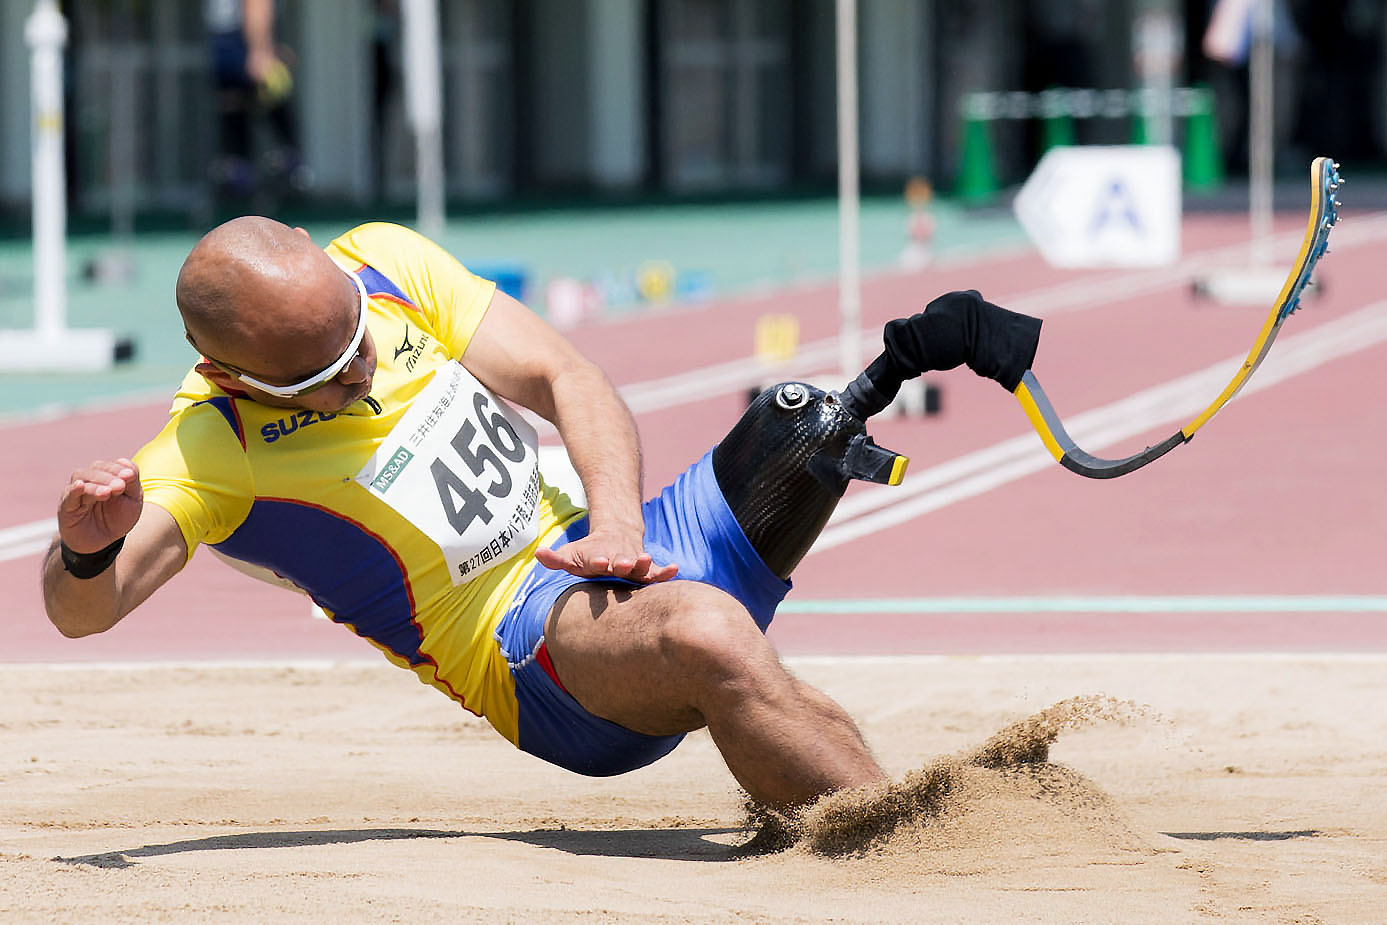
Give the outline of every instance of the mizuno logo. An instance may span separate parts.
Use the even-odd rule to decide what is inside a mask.
[[[394,359],[397,360],[403,355],[411,352],[415,349],[415,345],[411,341],[409,337],[409,327],[406,323],[404,339],[401,345],[394,350]]]
[[[404,356],[404,364],[407,371],[413,372],[429,341],[429,334],[419,330],[417,343],[411,339],[410,326],[406,322],[404,338],[401,344],[394,349],[394,360],[398,361]]]

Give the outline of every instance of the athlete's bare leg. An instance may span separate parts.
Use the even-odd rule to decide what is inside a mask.
[[[582,587],[563,598],[549,620],[545,641],[557,674],[570,693],[589,712],[640,733],[662,736],[707,727],[735,779],[755,799],[781,810],[801,806],[830,791],[869,784],[886,778],[848,714],[828,697],[790,675],[740,603],[716,588],[690,581],[674,581],[633,590]]]

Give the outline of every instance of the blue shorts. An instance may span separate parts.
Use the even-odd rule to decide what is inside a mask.
[[[629,581],[584,579],[562,571],[538,567],[531,574],[496,628],[496,636],[510,665],[518,704],[518,743],[521,749],[569,770],[592,776],[611,776],[646,766],[674,749],[684,736],[647,736],[586,712],[558,681],[544,644],[545,623],[558,598],[577,584],[631,586]],[[790,587],[764,564],[742,531],[716,483],[710,452],[679,476],[662,494],[644,504],[645,546],[658,563],[673,562],[679,566],[677,580],[701,581],[723,590],[742,603],[763,633]],[[571,525],[553,545],[557,547],[586,535],[589,525],[585,517]]]

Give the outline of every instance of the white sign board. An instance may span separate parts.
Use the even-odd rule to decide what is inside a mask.
[[[1179,152],[1173,146],[1080,146],[1051,148],[1042,159],[1014,201],[1014,213],[1047,262],[1056,267],[1156,266],[1174,263],[1180,254],[1181,202],[1181,168]]]

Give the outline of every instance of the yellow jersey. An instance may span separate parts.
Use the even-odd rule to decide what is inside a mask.
[[[337,414],[270,407],[212,385],[193,370],[184,379],[163,430],[136,454],[146,501],[167,510],[178,524],[191,556],[199,544],[268,570],[304,591],[335,620],[376,645],[390,659],[489,721],[513,743],[518,737],[514,680],[493,631],[526,577],[539,566],[533,555],[584,512],[539,477],[534,428],[459,364],[493,297],[495,285],[472,274],[442,248],[402,226],[372,222],[347,232],[325,248],[330,258],[362,280],[369,298],[368,327],[377,346],[378,364],[370,397]]]

